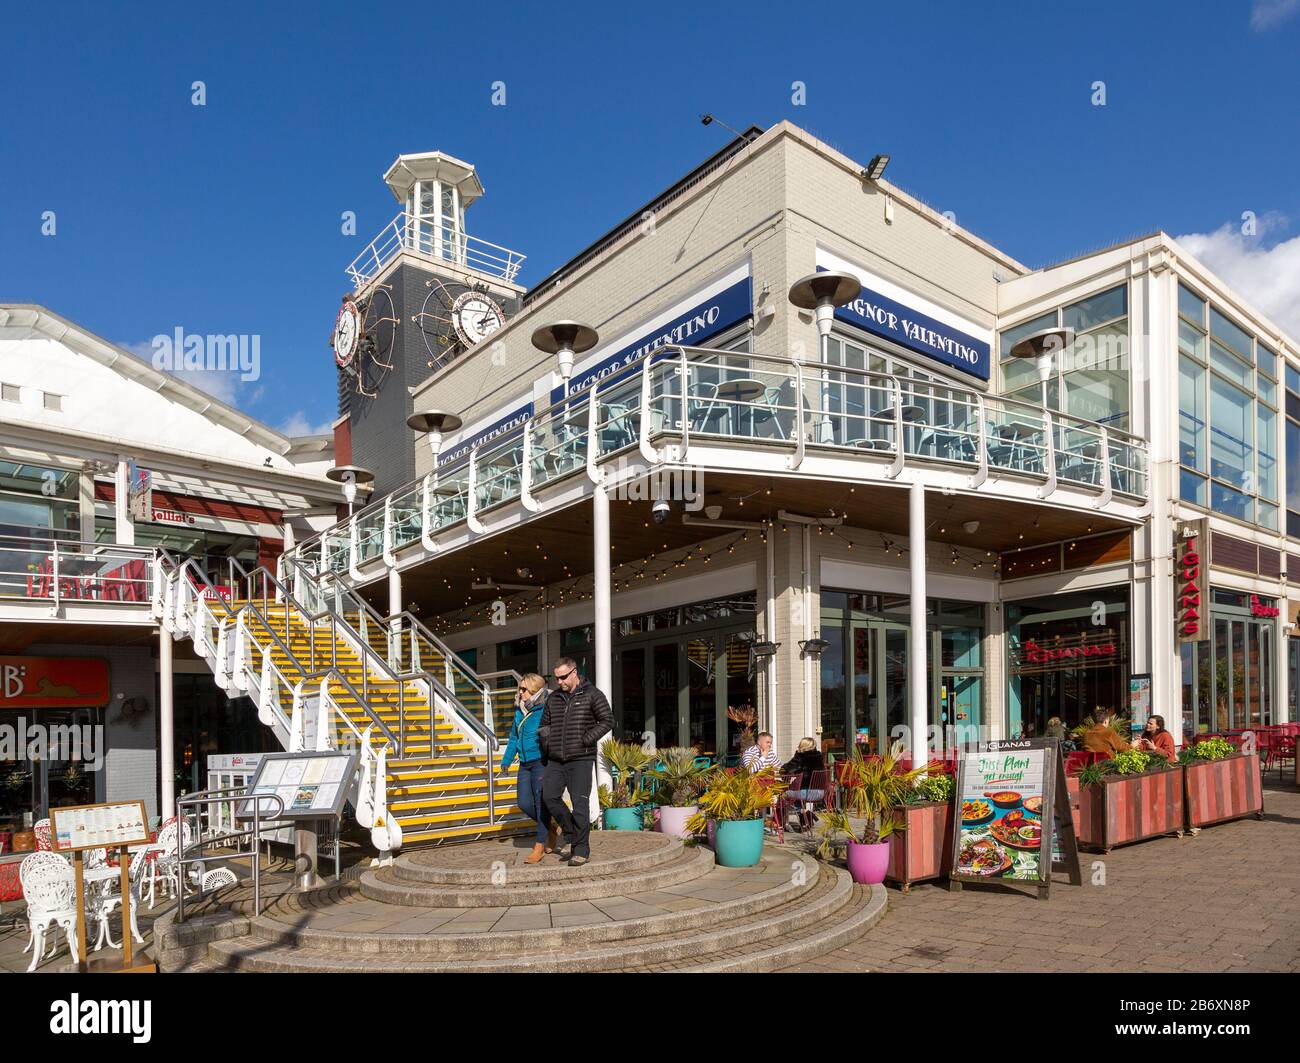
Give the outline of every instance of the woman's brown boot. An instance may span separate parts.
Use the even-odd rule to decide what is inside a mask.
[[[536,842],[531,852],[525,859],[525,864],[536,864],[542,860],[545,852],[543,845]]]
[[[556,825],[551,825],[548,831],[548,835],[544,850],[547,854],[555,852],[558,831]]]

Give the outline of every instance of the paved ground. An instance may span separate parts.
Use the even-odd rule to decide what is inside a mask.
[[[1266,781],[1264,821],[1251,818],[1204,829],[1198,836],[1152,840],[1099,855],[1083,854],[1084,886],[1054,884],[1048,902],[1006,887],[968,887],[956,894],[939,885],[916,885],[908,895],[889,889],[890,911],[874,929],[851,945],[789,970],[802,972],[879,971],[1241,971],[1300,972],[1300,794],[1293,785],[1280,787]]]

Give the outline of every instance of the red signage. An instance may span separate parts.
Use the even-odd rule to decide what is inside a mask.
[[[1205,521],[1199,521],[1194,525],[1189,525],[1175,548],[1175,588],[1176,630],[1179,641],[1202,641],[1208,637],[1208,628],[1204,621],[1205,585],[1206,561],[1202,558],[1201,547],[1206,540]]]
[[[1033,663],[1047,663],[1060,660],[1106,656],[1114,656],[1117,651],[1115,644],[1111,643],[1071,646],[1056,648],[1041,647],[1032,639],[1025,642],[1022,651],[1023,660]]]
[[[1250,611],[1253,616],[1263,618],[1274,618],[1280,616],[1280,609],[1277,607],[1265,605],[1257,595],[1252,594],[1250,597]]]
[[[0,656],[0,709],[75,707],[93,707],[105,705],[109,699],[109,673],[107,661],[100,658],[51,658],[16,656]]]

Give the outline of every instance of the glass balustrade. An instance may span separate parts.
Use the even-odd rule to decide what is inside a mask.
[[[476,464],[476,510],[481,511],[520,497],[521,490],[521,478],[523,447],[523,434],[478,454]]]
[[[422,509],[423,503],[423,485],[421,481],[398,492],[392,499],[390,511],[392,549],[399,549],[420,539],[423,519]]]
[[[468,462],[455,468],[439,472],[432,488],[428,518],[431,533],[457,524],[465,519],[468,507],[469,467]]]

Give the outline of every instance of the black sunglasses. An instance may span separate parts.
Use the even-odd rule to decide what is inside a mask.
[[[557,681],[561,681],[566,679],[574,673],[574,669],[561,675],[557,673],[553,674],[553,676]]]

